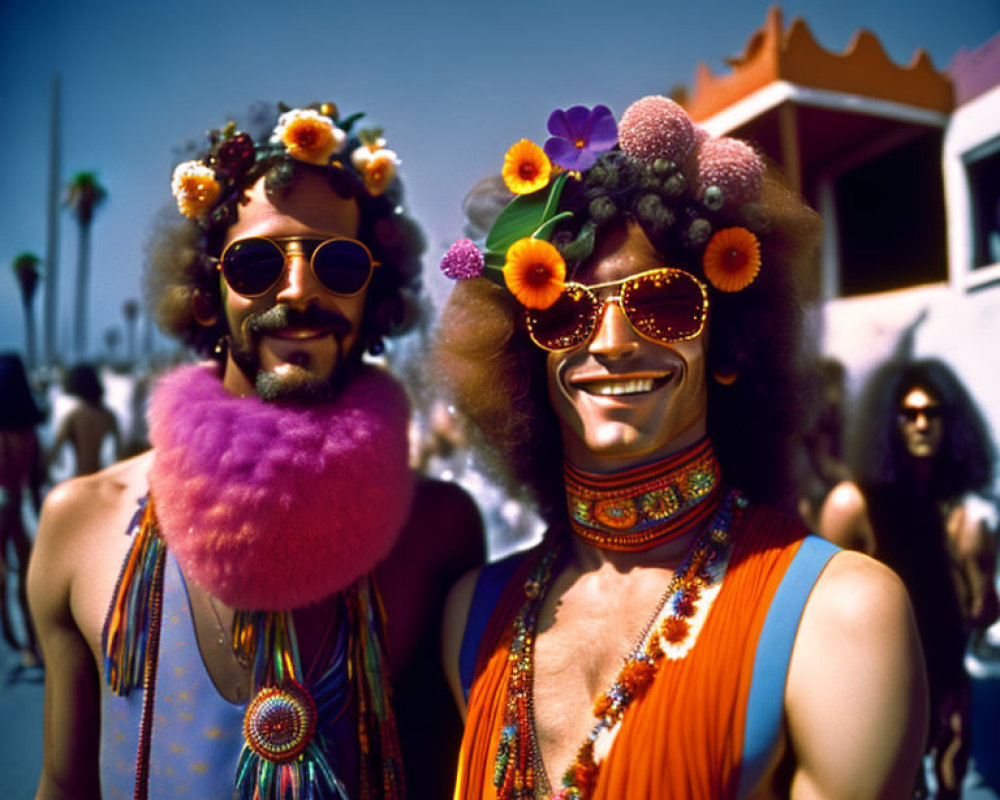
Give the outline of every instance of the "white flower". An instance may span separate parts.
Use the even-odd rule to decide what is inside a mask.
[[[176,167],[172,175],[171,189],[181,213],[190,218],[198,218],[208,210],[218,197],[221,188],[217,181],[213,170],[201,162],[192,160],[183,162]]]

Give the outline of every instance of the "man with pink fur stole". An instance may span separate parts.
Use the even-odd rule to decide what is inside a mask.
[[[397,158],[377,129],[358,127],[361,114],[341,116],[335,105],[328,103],[252,113],[249,123],[210,131],[207,151],[176,166],[171,187],[183,220],[164,225],[154,237],[144,279],[148,303],[160,326],[208,360],[174,369],[157,383],[148,408],[151,451],[55,488],[46,500],[29,574],[29,596],[46,665],[43,768],[37,798],[159,797],[390,800],[404,797],[404,760],[411,797],[435,796],[421,751],[444,748],[449,729],[447,691],[436,654],[445,588],[456,576],[482,559],[481,523],[474,503],[456,486],[416,479],[408,464],[408,401],[401,385],[361,356],[382,352],[384,337],[402,333],[415,318],[423,236],[403,210]]]

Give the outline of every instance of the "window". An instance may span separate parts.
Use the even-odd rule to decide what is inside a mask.
[[[886,291],[947,280],[947,270],[943,181],[941,171],[941,133],[926,133],[841,174],[836,180],[835,191],[837,209],[840,281],[840,295],[847,296]]]
[[[972,258],[972,269],[978,269],[1000,263],[1000,137],[972,152],[965,158],[970,196],[970,207],[973,239]]]

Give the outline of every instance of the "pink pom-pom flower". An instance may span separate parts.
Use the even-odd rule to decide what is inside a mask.
[[[619,124],[619,143],[623,152],[641,161],[652,162],[658,159],[666,159],[680,165],[686,161],[696,144],[695,126],[681,105],[666,97],[653,95],[634,102],[624,113]]]
[[[743,141],[727,137],[710,138],[703,142],[697,153],[698,179],[698,197],[703,198],[710,187],[717,187],[722,193],[722,202],[728,206],[736,206],[757,200],[761,191],[764,166],[760,157],[752,147]]]
[[[448,277],[454,280],[465,280],[481,276],[485,265],[484,256],[477,246],[469,239],[460,239],[452,245],[442,259],[440,266],[443,273]]]

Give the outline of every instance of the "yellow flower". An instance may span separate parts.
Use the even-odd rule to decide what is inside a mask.
[[[565,275],[565,262],[558,250],[547,241],[530,238],[522,238],[511,245],[506,254],[506,261],[503,271],[505,284],[519,302],[528,308],[543,310],[553,305],[559,297],[564,287]]]
[[[502,176],[508,189],[518,195],[529,194],[545,187],[548,183],[552,170],[551,163],[542,148],[527,139],[522,139],[513,145],[505,154]]]
[[[714,234],[707,246],[703,256],[703,265],[706,278],[719,290],[725,292],[737,292],[749,286],[758,275],[761,264],[760,245],[755,235],[743,227],[734,227],[720,230]]]
[[[356,149],[352,154],[352,163],[360,172],[367,191],[374,197],[382,194],[393,180],[400,162],[398,155],[394,151],[384,148],[384,140],[380,139],[370,145],[364,145]]]
[[[181,214],[193,219],[203,216],[211,207],[220,194],[220,185],[215,179],[213,170],[199,161],[188,161],[180,164],[175,168],[172,178],[171,188]]]
[[[323,166],[327,165],[332,155],[341,150],[346,142],[346,134],[334,125],[330,118],[320,114],[313,109],[294,109],[280,115],[273,137],[285,144],[289,156],[298,160]]]

